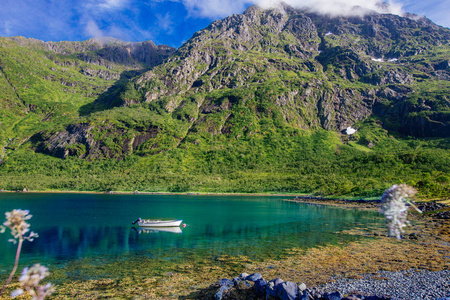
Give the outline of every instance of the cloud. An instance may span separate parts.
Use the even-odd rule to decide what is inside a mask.
[[[331,15],[334,16],[346,16],[363,15],[370,11],[375,11],[381,13],[389,13],[401,15],[402,13],[402,6],[392,1],[386,2],[381,2],[378,0],[285,0],[283,2],[295,8],[302,9],[308,9],[318,13]],[[256,4],[264,8],[270,8],[279,5],[280,1],[268,0],[254,0]]]
[[[96,7],[102,10],[111,10],[120,9],[124,7],[128,4],[128,0],[104,0],[97,3],[95,5]]]
[[[308,9],[318,13],[336,16],[348,16],[363,15],[370,11],[375,11],[381,13],[390,13],[399,15],[402,14],[402,6],[392,1],[386,2],[381,2],[378,0],[284,0],[285,3],[295,8],[304,9]],[[280,3],[280,1],[268,0],[254,0],[256,5],[257,4],[264,8],[274,7]]]
[[[4,21],[0,26],[0,36],[8,36],[10,35],[12,31],[11,32],[12,26],[11,21]]]
[[[171,34],[173,32],[174,28],[174,22],[173,22],[171,14],[167,12],[165,15],[157,14],[155,16],[158,23],[158,27],[162,30],[166,32],[167,34]]]
[[[86,34],[91,37],[98,38],[104,37],[105,36],[103,32],[98,26],[96,22],[94,20],[90,19],[87,23],[85,29]]]
[[[389,13],[402,15],[402,5],[397,3],[392,0],[388,0],[388,2],[382,2],[379,0],[286,0],[282,1],[278,0],[180,0],[192,15],[211,18],[224,17],[236,13],[242,12],[245,7],[254,4],[266,9],[278,6],[282,2],[298,9],[308,9],[318,13],[324,14],[345,16],[360,15],[367,13],[367,11],[376,11],[380,13]],[[177,0],[172,0],[177,2]]]

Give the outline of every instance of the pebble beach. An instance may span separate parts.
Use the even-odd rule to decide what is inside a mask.
[[[405,271],[395,271],[397,272],[381,271],[374,275],[364,275],[362,279],[339,279],[332,283],[328,283],[317,288],[323,294],[327,292],[339,291],[343,295],[348,294],[359,295],[370,295],[382,298],[401,300],[418,300],[427,299],[431,300],[438,299],[450,299],[450,270],[435,271],[419,270],[409,270]]]

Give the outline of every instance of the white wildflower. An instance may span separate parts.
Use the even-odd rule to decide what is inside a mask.
[[[22,247],[24,240],[33,241],[35,237],[39,236],[33,232],[29,232],[29,229],[30,225],[26,221],[30,219],[33,215],[30,215],[28,210],[14,209],[12,212],[5,212],[6,220],[0,228],[0,233],[5,232],[6,227],[10,229],[11,233],[14,238],[7,240],[15,244],[18,242],[15,261],[14,266],[10,274],[5,283],[0,291],[0,296],[5,292],[7,287],[11,281],[18,267],[19,260]],[[21,290],[17,290],[15,294],[19,294]],[[27,237],[26,234],[28,233],[29,233]]]
[[[388,230],[388,235],[398,237],[396,238],[401,239],[401,234],[404,233],[403,228],[410,224],[408,220],[407,221],[408,204],[412,206],[420,212],[408,199],[414,196],[418,192],[414,188],[405,184],[399,185],[394,185],[390,188],[382,195],[381,200],[380,212],[383,213],[386,219]]]
[[[22,289],[17,289],[12,292],[11,293],[11,298],[14,298],[23,294],[24,292],[24,290]]]
[[[40,286],[39,284],[41,280],[42,280],[49,275],[48,268],[44,267],[39,264],[35,264],[30,268],[24,268],[21,276],[19,279],[19,283],[22,289],[17,290],[13,292],[20,293],[20,291],[24,289],[32,296],[32,300],[39,300],[43,299],[48,296],[54,292],[54,286],[49,283],[45,285]],[[13,295],[10,296],[13,297]]]
[[[12,212],[5,212],[6,220],[3,224],[4,226],[1,232],[5,232],[4,231],[6,227],[10,228],[12,236],[13,234],[14,239],[8,240],[16,244],[17,239],[23,239],[31,241],[38,236],[35,232],[30,232],[28,236],[24,235],[29,232],[30,224],[25,221],[29,220],[33,215],[30,215],[28,210],[14,209]]]

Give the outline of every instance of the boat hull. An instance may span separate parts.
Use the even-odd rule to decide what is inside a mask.
[[[166,221],[160,220],[142,220],[138,222],[139,227],[179,227],[181,224],[182,220],[170,220]]]

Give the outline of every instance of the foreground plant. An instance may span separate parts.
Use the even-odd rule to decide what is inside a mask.
[[[22,275],[19,279],[19,283],[21,288],[14,291],[11,295],[11,297],[15,297],[21,295],[25,290],[32,296],[32,300],[41,300],[50,295],[54,292],[54,286],[50,283],[41,286],[39,285],[40,281],[49,275],[48,268],[44,267],[39,264],[35,264],[30,268],[23,268]]]
[[[30,215],[28,210],[14,209],[12,212],[5,212],[6,220],[0,228],[0,232],[4,233],[6,228],[11,229],[11,233],[14,238],[9,240],[9,241],[19,245],[17,246],[15,261],[13,269],[0,292],[0,296],[2,295],[11,281],[17,269],[19,261],[22,245],[25,240],[32,241],[38,236],[35,232],[29,231],[30,224],[25,221],[29,220],[33,215]],[[26,234],[29,232],[28,236]]]
[[[388,231],[388,236],[394,236],[398,239],[401,239],[401,234],[404,233],[403,228],[411,223],[407,220],[408,206],[411,206],[421,213],[421,211],[408,199],[414,197],[417,192],[417,190],[412,187],[405,184],[401,184],[399,185],[394,185],[390,188],[385,191],[381,198],[380,212],[384,214],[386,220]]]

